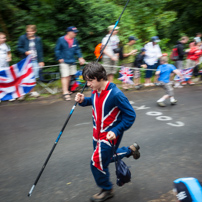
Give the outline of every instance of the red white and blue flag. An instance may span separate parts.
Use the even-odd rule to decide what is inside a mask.
[[[118,79],[122,81],[124,83],[133,84],[133,81],[131,80],[133,76],[132,70],[131,70],[127,67],[122,67],[120,71],[119,70],[120,76]]]
[[[190,67],[192,68],[182,69],[179,70],[182,75],[183,79],[183,80],[178,76],[176,75],[174,78],[175,81],[187,81],[192,77],[193,69],[195,67]]]
[[[7,68],[1,69],[0,70],[0,100],[8,100],[17,98],[30,92],[32,88],[36,85],[36,82],[34,74],[32,68],[31,58],[29,55],[28,57],[13,65]]]

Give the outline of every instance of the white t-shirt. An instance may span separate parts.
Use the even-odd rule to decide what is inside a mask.
[[[154,65],[162,55],[161,50],[158,44],[153,45],[153,42],[151,42],[147,43],[144,47],[146,49],[145,53],[145,57],[144,59],[146,64],[150,65]]]
[[[8,52],[12,51],[11,50],[9,46],[4,43],[2,44],[0,44],[0,67],[8,67],[9,65],[7,59],[8,61]]]
[[[120,41],[117,35],[112,35],[105,49],[105,51],[107,51],[110,55],[114,56],[115,54],[113,50],[114,49],[118,48],[118,45]],[[109,34],[105,36],[102,41],[102,45],[104,46],[107,42],[110,35],[111,34]],[[103,54],[103,58],[109,58],[107,55]]]
[[[32,61],[36,61],[37,59],[37,52],[35,43],[34,39],[30,39],[32,40],[29,40],[29,50],[31,51],[31,55]]]

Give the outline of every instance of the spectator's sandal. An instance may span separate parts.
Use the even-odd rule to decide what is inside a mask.
[[[71,96],[70,95],[72,94],[68,93],[67,94],[63,94],[63,97],[65,101],[70,101],[71,100]]]

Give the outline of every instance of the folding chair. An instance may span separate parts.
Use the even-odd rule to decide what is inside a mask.
[[[43,68],[44,69],[40,69],[39,74],[39,78],[37,82],[37,83],[47,91],[52,94],[56,94],[58,92],[58,88],[57,87],[51,88],[50,85],[55,81],[60,79],[60,72],[53,72],[47,71],[47,68]],[[46,71],[44,70],[46,69]]]

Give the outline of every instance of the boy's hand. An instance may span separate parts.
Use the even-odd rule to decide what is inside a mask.
[[[84,65],[86,61],[82,58],[79,58],[79,61],[80,65]]]
[[[146,69],[148,67],[146,66],[148,65],[144,64],[142,65],[141,66],[141,67]]]
[[[26,50],[25,55],[30,55],[31,53],[31,51],[27,51]]]
[[[116,139],[116,136],[114,132],[110,131],[106,134],[108,135],[105,137],[109,140],[113,140]]]
[[[45,63],[44,62],[40,62],[38,63],[40,67],[46,66],[45,65]]]
[[[85,94],[77,93],[75,97],[75,101],[79,103],[82,103],[84,100],[84,95]]]
[[[59,63],[64,63],[64,59],[59,59],[59,61],[58,59]]]

